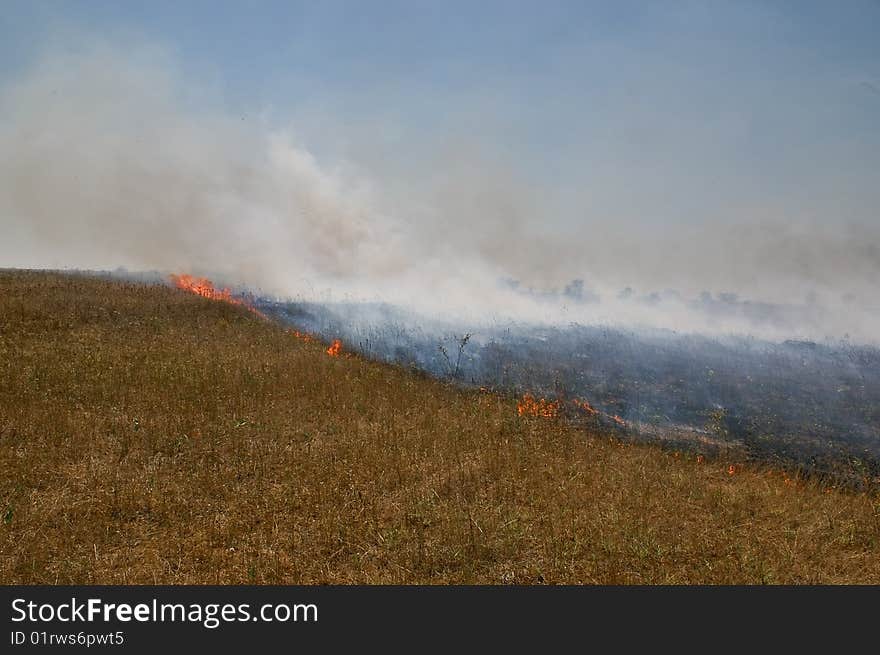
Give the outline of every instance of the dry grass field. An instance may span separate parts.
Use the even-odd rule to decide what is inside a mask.
[[[350,356],[328,357],[325,344],[305,341],[239,306],[196,296],[176,289],[41,272],[0,271],[0,583],[880,583],[880,500],[876,495],[843,491],[777,471],[624,443],[549,419],[517,416],[516,399],[457,389],[415,373]]]

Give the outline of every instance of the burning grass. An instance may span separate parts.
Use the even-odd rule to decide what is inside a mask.
[[[558,400],[550,401],[543,398],[539,399],[535,399],[530,393],[526,393],[517,404],[517,413],[521,416],[526,416],[546,418],[550,419],[559,417],[560,403]]]
[[[189,274],[171,274],[169,278],[173,285],[177,288],[207,299],[223,302],[244,307],[262,318],[266,317],[250,303],[240,298],[233,295],[232,291],[228,288],[217,288],[211,280],[203,277],[193,276]]]
[[[880,499],[827,488],[816,481],[731,460],[717,460],[620,442],[600,430],[586,434],[559,420],[526,420],[517,414],[517,400],[444,385],[409,371],[354,357],[327,357],[327,345],[256,317],[243,303],[214,302],[169,288],[46,273],[0,272],[0,581],[7,583],[583,583],[880,582]]]

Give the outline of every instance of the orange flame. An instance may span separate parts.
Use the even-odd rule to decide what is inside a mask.
[[[305,342],[308,343],[315,341],[315,337],[308,333],[297,331],[299,330],[287,330],[288,334],[290,334],[296,338]]]
[[[242,304],[241,302],[233,298],[230,289],[226,288],[220,289],[215,288],[212,282],[206,278],[192,276],[188,274],[171,274],[170,278],[172,282],[176,287],[206,298],[228,302],[235,304]]]
[[[573,401],[574,405],[584,411],[590,415],[598,415],[599,413],[588,401],[575,399]]]
[[[735,475],[736,471],[736,467],[732,464],[728,466],[727,472],[729,476],[731,476]]]
[[[329,347],[327,348],[326,352],[329,356],[333,357],[337,357],[341,354],[342,346],[341,340],[335,339]]]
[[[573,399],[572,403],[578,408],[590,416],[603,416],[609,419],[621,427],[626,427],[627,425],[626,421],[616,414],[609,414],[596,409],[587,400],[581,399]]]
[[[519,416],[530,416],[546,418],[556,418],[559,412],[560,404],[559,400],[553,401],[549,401],[542,398],[539,400],[535,399],[530,393],[526,393],[523,397],[517,404],[517,411]]]
[[[248,303],[240,299],[234,297],[230,289],[226,288],[219,289],[214,286],[211,280],[203,277],[198,277],[187,274],[172,274],[169,276],[172,283],[178,288],[208,299],[225,302],[235,305],[244,307],[262,318],[266,318],[264,314]]]

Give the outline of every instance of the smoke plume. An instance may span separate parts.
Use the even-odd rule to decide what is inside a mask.
[[[719,221],[642,221],[630,204],[625,212],[591,186],[562,193],[532,180],[499,145],[470,134],[450,134],[439,146],[418,148],[418,161],[407,174],[401,164],[382,166],[373,158],[320,158],[304,145],[308,136],[292,126],[227,111],[198,80],[188,79],[165,50],[141,44],[125,48],[93,42],[86,47],[48,52],[0,89],[0,262],[1,266],[182,271],[211,275],[264,293],[289,297],[384,300],[436,315],[592,324],[648,325],[683,331],[756,334],[768,337],[844,337],[874,342],[880,334],[880,225],[825,214],[809,215],[750,205],[718,207]]]

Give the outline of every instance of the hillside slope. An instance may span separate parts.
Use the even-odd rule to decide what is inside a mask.
[[[621,443],[547,419],[518,417],[514,399],[458,390],[416,374],[353,357],[328,357],[325,344],[303,340],[239,306],[198,297],[175,289],[49,273],[0,270],[0,583],[687,583],[880,582],[880,500],[871,495],[842,492],[776,472]]]

